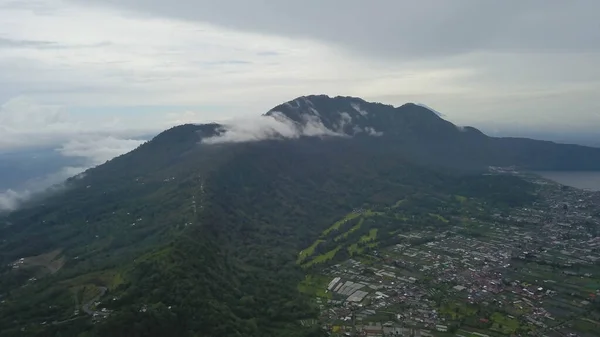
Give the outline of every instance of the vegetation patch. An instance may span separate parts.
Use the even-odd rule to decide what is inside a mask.
[[[107,270],[105,271],[97,272],[81,275],[75,278],[70,279],[60,282],[63,284],[76,290],[83,286],[88,286],[92,285],[96,287],[100,286],[109,288],[110,289],[114,289],[125,282],[122,273],[117,270]]]
[[[62,268],[65,263],[65,259],[64,256],[60,257],[59,256],[62,250],[58,249],[53,251],[35,256],[23,258],[22,263],[22,268],[28,268],[41,267],[45,269],[48,273],[53,274],[57,272]]]
[[[449,220],[438,214],[430,213],[429,214],[429,215],[445,223],[448,223],[449,221]]]
[[[518,329],[520,325],[518,319],[510,318],[498,312],[492,314],[491,319],[493,323],[492,329],[499,331],[505,334],[509,334],[513,333]]]
[[[364,248],[360,247],[359,247],[357,243],[354,243],[347,248],[349,254],[352,256],[359,254],[361,254],[364,252]]]
[[[363,236],[360,238],[360,242],[365,243],[373,241],[376,239],[378,230],[377,228],[374,228],[370,230],[368,235]]]
[[[345,233],[338,236],[334,239],[334,241],[338,241],[344,239],[346,239],[349,235],[358,230],[359,230],[364,222],[364,218],[361,218],[357,224],[352,227]]]
[[[454,197],[458,202],[463,203],[467,201],[467,198],[463,196],[459,195],[455,195]]]
[[[309,295],[328,299],[332,297],[331,293],[327,291],[327,286],[330,281],[328,277],[320,275],[307,275],[303,281],[298,285],[298,290],[301,292]]]
[[[406,199],[402,199],[398,201],[392,206],[392,208],[396,208],[400,207],[405,200]]]
[[[336,254],[342,247],[343,246],[337,246],[336,248],[327,252],[327,253],[316,256],[314,259],[303,265],[305,267],[309,267],[313,265],[326,262],[333,259]]]
[[[318,245],[326,241],[324,240],[320,239],[316,241],[315,241],[312,245],[305,249],[300,252],[297,260],[297,264],[299,264],[306,260],[309,257],[313,255],[315,250]]]
[[[330,233],[335,230],[339,230],[340,226],[346,222],[350,220],[354,219],[360,216],[362,214],[354,212],[347,215],[342,219],[336,222],[330,227],[324,231],[323,230],[322,236],[326,236]]]

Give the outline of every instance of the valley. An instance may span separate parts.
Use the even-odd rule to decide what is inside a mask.
[[[366,230],[373,234],[345,248],[350,256],[311,270],[299,289],[316,297],[314,302],[319,306],[324,327],[334,335],[355,334],[359,336],[431,335],[484,336],[525,335],[565,336],[569,335],[594,336],[600,325],[597,297],[600,293],[600,251],[596,237],[600,220],[599,193],[567,188],[533,176],[525,176],[535,184],[540,198],[530,206],[511,208],[492,208],[473,199],[455,198],[459,205],[446,200],[446,225],[436,223],[437,231],[423,230],[423,224],[411,226],[406,223],[416,224],[393,207],[385,209]],[[384,231],[386,218],[402,219],[404,229],[397,233]],[[394,234],[398,243],[379,246],[378,239],[385,242]],[[321,255],[314,258],[315,264],[302,266],[315,267],[325,260]],[[479,214],[467,212],[469,208],[485,211]],[[356,245],[362,246],[363,251],[357,252]]]

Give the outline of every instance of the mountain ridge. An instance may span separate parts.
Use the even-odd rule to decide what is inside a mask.
[[[357,97],[343,96],[330,97],[326,95],[310,95],[299,97],[276,106],[261,116],[270,118],[286,127],[280,130],[276,126],[271,126],[261,134],[251,137],[240,137],[246,141],[280,138],[294,138],[306,136],[334,136],[353,137],[370,136],[381,137],[379,146],[395,147],[396,152],[425,164],[431,164],[456,168],[471,168],[484,169],[490,166],[515,166],[525,170],[600,170],[600,149],[584,146],[513,137],[490,137],[473,126],[458,126],[444,119],[437,113],[419,104],[407,103],[397,107],[381,103],[371,103]],[[209,142],[226,142],[236,139],[235,128],[230,128],[226,125],[220,125],[214,135],[204,134],[205,140],[208,135]],[[253,130],[243,130],[249,134]]]

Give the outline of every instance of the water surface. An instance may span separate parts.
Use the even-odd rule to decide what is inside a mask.
[[[591,190],[596,191],[600,191],[600,171],[543,171],[539,172],[534,172],[540,175],[547,179],[552,180],[561,184],[577,188]]]

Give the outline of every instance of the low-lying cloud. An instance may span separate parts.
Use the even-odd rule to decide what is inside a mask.
[[[293,139],[303,137],[320,137],[325,136],[346,137],[346,134],[328,129],[317,116],[304,115],[302,122],[295,122],[280,112],[272,111],[270,115],[265,115],[254,118],[237,119],[225,122],[220,130],[220,134],[216,136],[208,138],[202,140],[202,143],[210,144],[248,142],[272,139]]]
[[[15,210],[23,203],[29,200],[34,196],[51,188],[59,190],[63,187],[62,183],[67,179],[83,172],[87,168],[83,167],[64,167],[58,171],[47,175],[46,176],[33,179],[25,183],[22,187],[15,189],[10,189],[0,192],[0,212],[11,211]]]
[[[27,175],[18,175],[23,179],[5,178],[0,191],[0,211],[14,210],[34,195],[62,182],[68,178],[132,150],[139,146],[147,139],[149,134],[155,134],[170,126],[187,122],[198,118],[197,114],[187,111],[183,113],[168,113],[160,119],[150,119],[135,123],[131,120],[117,120],[98,115],[98,120],[92,121],[81,115],[72,114],[64,107],[59,105],[41,104],[26,96],[19,96],[8,100],[0,105],[0,153],[26,153],[19,158],[21,164],[36,165],[39,176],[31,180]],[[52,156],[53,165],[44,166],[50,159],[31,160],[35,154],[26,154],[34,148],[46,153],[56,151]],[[5,170],[18,169],[9,165]]]
[[[25,175],[21,175],[22,181],[11,181],[15,177],[7,179],[2,185],[9,188],[0,191],[0,211],[12,211],[36,194],[63,182],[68,178],[134,149],[141,144],[144,140],[123,137],[125,132],[111,128],[110,123],[100,125],[92,123],[84,123],[72,117],[63,107],[54,105],[41,105],[26,97],[16,97],[0,105],[0,133],[2,137],[0,141],[0,151],[18,152],[41,148],[46,148],[48,153],[53,147],[59,156],[54,155],[44,159],[33,159],[34,154],[21,156],[19,160],[24,165],[37,165],[37,171],[43,175],[30,179]],[[57,168],[56,161],[64,157],[64,166]],[[44,165],[49,164],[48,160],[54,160],[53,164],[44,169]],[[20,169],[10,166],[4,169]]]
[[[71,140],[64,144],[56,150],[65,157],[78,157],[86,159],[89,167],[99,165],[118,156],[133,150],[143,143],[143,140],[135,139],[123,139],[112,136],[106,137],[90,137],[82,139],[77,139]]]
[[[65,159],[74,157],[84,159],[84,165],[78,166],[66,166],[55,172],[52,172],[44,176],[32,179],[26,182],[22,186],[15,188],[11,188],[4,191],[0,191],[0,212],[7,211],[12,211],[16,209],[23,203],[29,200],[34,196],[51,188],[60,190],[64,181],[69,178],[77,175],[92,167],[99,165],[115,157],[131,151],[143,143],[143,141],[134,139],[121,139],[110,136],[108,137],[97,137],[97,136],[69,141],[55,150],[61,154]]]

